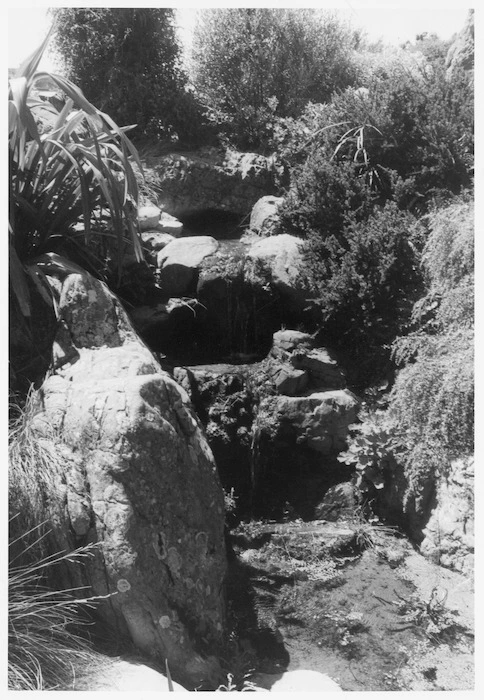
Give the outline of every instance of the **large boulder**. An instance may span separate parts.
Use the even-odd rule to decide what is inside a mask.
[[[288,313],[292,316],[296,316],[304,310],[307,300],[307,294],[304,283],[305,262],[303,252],[304,240],[288,234],[281,234],[257,241],[251,245],[247,254],[247,261],[245,275],[247,281],[259,285],[270,284],[280,293]]]
[[[220,152],[215,149],[210,149],[203,152],[187,154],[171,154],[155,159],[151,158],[145,169],[147,179],[160,189],[159,205],[173,216],[181,217],[208,210],[228,211],[243,216],[249,214],[253,206],[262,196],[276,193],[277,167],[274,163],[274,159],[253,153],[241,153],[234,151]]]
[[[279,221],[278,211],[283,201],[283,197],[278,197],[267,195],[258,200],[252,209],[250,219],[249,226],[250,230],[262,237],[273,235]]]
[[[50,495],[53,529],[59,548],[69,550],[87,542],[98,543],[95,556],[87,559],[81,573],[77,567],[70,570],[73,585],[90,585],[93,595],[109,597],[97,612],[119,635],[129,637],[141,652],[163,664],[167,658],[173,677],[192,687],[210,674],[210,650],[219,641],[224,625],[224,604],[220,593],[225,571],[223,493],[212,454],[186,392],[160,367],[149,350],[138,338],[119,302],[102,283],[86,274],[64,273],[62,267],[49,273],[57,297],[61,328],[54,349],[54,371],[44,382],[39,393],[39,405],[31,427],[40,440],[56,440],[60,456],[61,473]]]
[[[252,429],[253,437],[252,473],[253,485],[253,503],[256,514],[279,519],[287,512],[304,519],[314,519],[317,507],[330,487],[350,478],[350,469],[336,460],[338,453],[346,448],[350,425],[355,421],[358,401],[348,389],[309,393],[299,396],[271,395],[261,399]]]
[[[219,244],[212,236],[190,236],[172,241],[160,251],[157,257],[157,263],[159,270],[159,285],[168,296],[175,297],[187,296],[195,292],[198,279],[198,269],[204,258],[213,255],[219,249]]]

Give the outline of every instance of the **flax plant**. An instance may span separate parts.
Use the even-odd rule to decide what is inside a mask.
[[[132,162],[143,172],[137,152],[124,132],[133,127],[118,127],[111,118],[90,103],[77,86],[59,75],[38,71],[39,64],[50,37],[50,33],[41,45],[20,67],[9,83],[8,117],[9,125],[9,242],[10,284],[23,316],[29,318],[31,311],[27,280],[27,274],[45,298],[49,298],[49,290],[36,259],[59,250],[59,244],[66,239],[88,258],[95,248],[95,238],[111,238],[116,244],[117,269],[120,275],[126,245],[130,245],[138,260],[143,260],[137,223],[138,187]],[[55,107],[44,87],[48,83],[63,95],[63,106]],[[44,130],[41,123],[46,121],[49,127]]]

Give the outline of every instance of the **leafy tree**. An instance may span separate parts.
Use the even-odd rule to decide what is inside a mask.
[[[270,137],[274,119],[279,116],[297,116],[309,101],[325,102],[334,91],[355,83],[358,73],[357,65],[353,59],[353,52],[360,38],[334,16],[308,9],[300,10],[257,8],[231,9],[207,9],[199,14],[199,20],[195,30],[191,80],[216,119],[222,122],[230,121],[229,135],[240,147],[264,147]]]
[[[88,99],[104,111],[110,113],[117,122],[124,125],[138,124],[135,136],[186,137],[192,130],[195,105],[185,88],[186,78],[181,68],[179,47],[176,38],[173,9],[163,8],[75,8],[54,8],[55,29],[54,44],[66,75],[82,89]]]

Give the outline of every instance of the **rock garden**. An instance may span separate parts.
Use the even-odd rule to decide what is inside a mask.
[[[473,207],[469,135],[441,134],[442,147],[455,148],[454,166],[435,156],[408,164],[375,134],[388,127],[399,86],[375,71],[365,83],[386,101],[379,116],[367,95],[346,84],[343,93],[274,119],[271,149],[259,121],[245,127],[252,149],[208,125],[201,144],[177,142],[151,150],[143,139],[132,141],[67,78],[50,77],[64,101],[61,110],[38,86],[38,64],[50,37],[12,79],[9,93],[11,177],[10,287],[9,560],[9,690],[291,691],[457,691],[474,689],[474,606],[473,309]],[[345,109],[353,118],[364,101],[376,125],[334,132]],[[420,52],[437,72],[439,53],[427,42]],[[450,87],[469,85],[469,73],[447,73]],[[457,48],[440,63],[455,71]],[[422,89],[417,79],[406,86],[416,101]],[[435,197],[424,201],[423,189],[431,184]]]

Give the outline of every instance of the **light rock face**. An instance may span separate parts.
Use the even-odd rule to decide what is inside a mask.
[[[250,213],[252,207],[262,196],[275,193],[275,184],[276,170],[273,160],[258,154],[231,151],[220,153],[214,149],[200,153],[187,155],[171,154],[151,161],[145,169],[148,179],[163,191],[158,202],[163,209],[174,216],[190,215],[199,212],[209,210],[229,211],[242,216]]]
[[[54,355],[55,373],[46,379],[40,391],[39,409],[32,426],[40,438],[55,435],[63,453],[64,471],[56,498],[59,502],[54,520],[61,546],[72,548],[91,541],[100,543],[95,556],[87,561],[83,573],[94,595],[111,595],[98,612],[122,635],[129,635],[139,650],[160,660],[168,659],[174,677],[195,685],[205,676],[210,663],[195,651],[219,639],[224,623],[224,608],[221,591],[225,568],[223,495],[212,454],[185,391],[163,370],[136,335],[121,305],[102,283],[86,274],[59,274],[52,281],[58,295],[62,332],[58,334]]]
[[[278,210],[283,201],[283,197],[276,197],[268,195],[258,200],[252,209],[249,225],[250,230],[256,233],[260,236],[271,236],[279,220],[278,214]]]
[[[158,671],[142,663],[128,659],[104,657],[100,656],[91,660],[88,668],[83,667],[81,662],[76,670],[73,690],[90,692],[94,691],[117,692],[121,691],[134,693],[141,692],[188,692],[183,686],[173,681],[170,688],[167,677]]]
[[[428,557],[434,562],[461,572],[467,575],[472,575],[474,563],[474,464],[473,459],[454,461],[451,471],[447,479],[438,481],[436,499],[437,503],[423,532],[424,538],[420,546],[420,550],[423,555]]]
[[[138,219],[140,231],[146,231],[157,226],[160,220],[161,214],[161,210],[154,205],[149,205],[140,207],[138,211]]]
[[[306,304],[306,294],[304,290],[304,277],[305,263],[302,250],[304,245],[304,240],[288,234],[281,234],[263,239],[254,243],[248,251],[245,275],[247,281],[253,284],[257,283],[263,284],[264,280],[275,287],[282,296],[290,312],[295,313],[302,310]]]
[[[256,675],[252,680],[257,690],[261,691],[266,690],[273,692],[303,692],[307,691],[320,692],[331,692],[342,691],[342,688],[332,679],[328,675],[315,671],[299,669],[292,671],[287,671],[281,674],[267,674],[261,673]]]
[[[170,296],[176,297],[184,296],[195,291],[198,278],[198,269],[204,258],[214,254],[219,249],[219,243],[212,236],[192,236],[174,240],[161,250],[157,258],[157,263],[159,270],[160,287]]]

